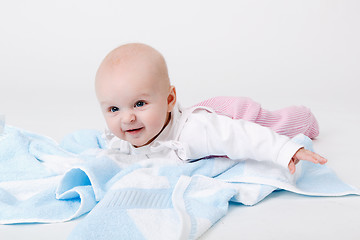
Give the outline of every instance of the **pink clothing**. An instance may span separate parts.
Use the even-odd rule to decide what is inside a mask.
[[[319,127],[316,119],[309,109],[303,106],[292,106],[274,111],[269,111],[261,108],[260,104],[248,98],[242,97],[214,97],[199,103],[195,106],[205,106],[213,109],[216,113],[227,116],[234,119],[242,119],[256,123],[265,127],[268,127],[278,133],[289,137],[293,137],[298,134],[301,133],[311,138],[314,138],[319,135]]]

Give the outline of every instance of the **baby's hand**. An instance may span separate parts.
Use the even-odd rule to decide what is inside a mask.
[[[304,160],[319,164],[323,165],[323,164],[327,163],[327,159],[326,159],[315,153],[311,151],[301,148],[295,153],[288,165],[289,170],[291,174],[294,174],[296,169],[295,166],[300,160]]]

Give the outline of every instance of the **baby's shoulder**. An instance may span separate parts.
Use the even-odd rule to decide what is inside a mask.
[[[202,130],[203,132],[207,127],[211,121],[211,114],[215,114],[211,109],[204,107],[199,106],[201,107],[195,107],[184,109],[184,110],[180,119],[179,118],[179,123],[180,135],[183,136],[185,135],[188,136],[199,134],[202,134]]]

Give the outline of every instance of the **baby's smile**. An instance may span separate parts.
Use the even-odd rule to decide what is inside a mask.
[[[145,127],[142,127],[138,128],[134,128],[125,130],[124,132],[129,134],[132,135],[136,135],[140,133],[144,128]]]

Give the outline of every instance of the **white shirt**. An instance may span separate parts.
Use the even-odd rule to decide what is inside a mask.
[[[272,161],[282,166],[287,167],[292,157],[302,146],[291,141],[288,137],[280,135],[268,128],[263,127],[257,124],[240,119],[236,120],[214,113],[211,109],[199,106],[199,107],[184,109],[177,104],[171,114],[171,120],[161,133],[154,141],[147,145],[142,147],[136,148],[129,143],[118,138],[109,132],[105,133],[109,149],[106,153],[119,162],[126,162],[130,163],[148,158],[165,158],[177,161],[182,160],[189,161],[211,156],[226,156],[235,160],[243,160],[250,159],[260,161]]]

